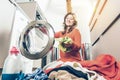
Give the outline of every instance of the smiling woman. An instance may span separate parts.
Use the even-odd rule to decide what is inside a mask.
[[[63,38],[62,41],[59,42],[60,46],[61,44],[60,51],[60,60],[65,61],[81,61],[80,56],[79,49],[80,51],[81,45],[81,35],[79,31],[76,27],[77,27],[77,22],[75,16],[75,14],[73,13],[67,13],[64,18],[64,23],[63,21],[64,27],[63,31],[56,32],[55,34],[55,38]],[[63,50],[64,47],[65,50]],[[67,39],[66,41],[64,40]]]

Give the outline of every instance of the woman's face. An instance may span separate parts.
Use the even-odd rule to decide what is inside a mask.
[[[72,26],[74,23],[74,19],[73,15],[68,15],[65,20],[65,24],[68,26]]]

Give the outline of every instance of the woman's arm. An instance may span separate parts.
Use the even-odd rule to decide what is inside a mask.
[[[60,30],[58,33],[57,31],[54,35],[55,38],[60,38],[62,36],[62,32]]]
[[[81,46],[81,35],[78,29],[75,29],[73,32],[73,45],[72,50],[80,50]]]

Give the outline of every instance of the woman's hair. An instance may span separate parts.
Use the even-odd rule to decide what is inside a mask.
[[[64,29],[63,34],[67,33],[66,32],[67,26],[65,22],[68,15],[72,15],[74,20],[74,22],[72,26],[70,28],[68,32],[71,32],[77,24],[77,22],[75,14],[71,12],[70,12],[66,14],[64,18],[64,23],[63,21]]]

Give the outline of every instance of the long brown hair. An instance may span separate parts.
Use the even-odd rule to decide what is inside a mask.
[[[72,31],[74,28],[75,25],[76,27],[77,23],[77,22],[75,14],[71,12],[70,12],[65,15],[63,24],[64,28],[63,34],[67,33],[66,32],[67,26],[65,22],[68,15],[72,15],[74,19],[74,23],[73,24],[71,28],[70,26],[70,30],[69,28],[68,33]]]

